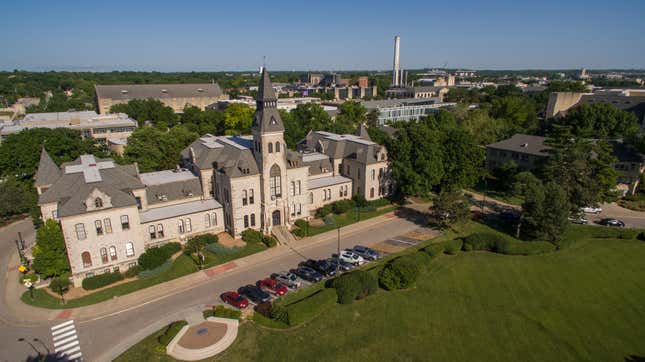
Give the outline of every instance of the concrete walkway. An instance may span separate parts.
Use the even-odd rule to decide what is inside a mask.
[[[282,245],[217,266],[143,289],[96,304],[72,309],[49,309],[34,307],[24,303],[19,299],[25,289],[17,283],[6,283],[3,303],[13,316],[18,316],[15,325],[32,325],[55,320],[74,319],[80,321],[94,320],[107,317],[154,302],[169,296],[182,293],[222,277],[230,271],[242,269],[247,266],[266,262],[314,245],[337,238],[337,231],[334,230],[311,237],[296,240],[288,246]],[[343,227],[342,232],[344,236],[366,230],[377,224],[387,223],[398,217],[391,212],[383,215]],[[15,249],[9,260],[9,267],[7,271],[7,281],[17,280],[19,272],[12,267],[17,265],[19,260]]]

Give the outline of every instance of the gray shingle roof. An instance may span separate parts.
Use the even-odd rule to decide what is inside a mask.
[[[193,164],[201,170],[214,169],[224,173],[230,177],[241,177],[259,174],[257,163],[251,151],[252,140],[247,137],[233,136],[214,136],[210,134],[206,134],[195,141],[181,152],[181,156],[184,164]]]
[[[256,111],[253,120],[253,128],[258,129],[260,133],[271,132],[284,132],[284,126],[277,108],[277,99],[267,70],[264,67],[258,89],[258,93],[256,101]]]
[[[544,144],[545,137],[522,134],[514,134],[511,138],[487,145],[487,148],[492,148],[502,150],[512,151],[520,153],[536,155],[537,156],[547,156],[551,147]]]
[[[203,97],[222,97],[224,94],[218,84],[205,83],[203,84],[136,84],[114,85],[95,85],[96,93],[98,98],[103,98],[127,100],[135,99],[162,98],[180,98]]]
[[[59,179],[61,175],[61,171],[51,158],[44,147],[41,152],[40,160],[38,169],[35,175],[35,186],[41,186],[52,185]]]
[[[340,135],[328,132],[318,131],[312,131],[302,140],[298,144],[299,151],[315,151],[323,153],[334,159],[345,158],[350,158],[365,164],[379,163],[378,154],[383,148],[383,146],[358,136],[348,134]]]

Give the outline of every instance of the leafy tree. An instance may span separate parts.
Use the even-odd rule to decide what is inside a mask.
[[[524,238],[533,240],[537,239],[541,239],[549,241],[556,241],[561,238],[568,225],[569,206],[565,190],[556,183],[551,182],[543,186],[542,184],[530,184],[526,191],[525,200],[522,206],[521,231]]]
[[[476,143],[480,145],[487,145],[509,135],[509,131],[507,130],[503,121],[491,117],[485,109],[476,109],[475,110],[467,112],[461,124],[466,131],[474,138]]]
[[[140,127],[144,125],[146,121],[150,121],[154,125],[161,128],[170,127],[174,126],[177,122],[178,118],[171,107],[165,106],[160,100],[149,99],[143,100],[135,99],[123,104],[115,104],[109,110],[114,113],[124,113],[138,121]]]
[[[442,154],[443,168],[444,172],[441,183],[442,188],[462,188],[474,185],[484,172],[484,164],[485,156],[484,151],[467,132],[461,129],[452,129],[446,133],[441,143],[443,150]]]
[[[541,185],[541,180],[535,176],[532,172],[528,171],[524,171],[516,174],[514,178],[513,193],[518,196],[524,197],[530,188],[532,187]]]
[[[491,107],[491,116],[497,119],[503,120],[507,129],[511,130],[512,133],[524,132],[525,133],[537,129],[537,115],[535,105],[529,98],[517,96],[504,96],[504,97],[492,99]]]
[[[202,268],[204,260],[204,251],[206,250],[207,240],[203,238],[193,237],[187,241],[185,249],[188,254],[196,256],[197,263],[200,269]]]
[[[349,133],[354,133],[358,125],[367,121],[367,111],[365,107],[359,103],[354,101],[346,101],[340,105],[338,114],[334,123],[329,131],[340,134]]]
[[[440,192],[438,196],[434,199],[432,208],[435,214],[435,216],[444,227],[456,222],[464,221],[468,217],[470,210],[470,205],[468,201],[461,190],[453,189],[451,190],[444,190]]]
[[[284,136],[286,142],[289,147],[295,147],[296,143],[303,139],[310,130],[329,130],[332,125],[331,118],[321,105],[313,103],[307,103],[305,104],[299,104],[296,108],[289,112],[282,112],[281,114],[285,128],[285,132]]]
[[[59,276],[66,272],[70,271],[70,267],[63,235],[59,225],[56,221],[50,219],[45,222],[43,226],[37,230],[36,243],[33,253],[34,257],[33,266],[36,272],[46,277],[55,276]]]
[[[563,126],[568,126],[574,136],[586,138],[615,138],[628,137],[638,132],[639,129],[637,117],[632,113],[621,110],[610,104],[602,103],[597,103],[593,104],[583,104],[568,111],[566,116],[560,119],[554,120],[553,123]]]
[[[183,126],[176,126],[167,131],[163,131],[159,129],[151,127],[144,127],[136,129],[129,138],[124,154],[124,161],[129,163],[133,162],[137,162],[141,172],[147,172],[174,168],[178,164],[180,156],[180,152],[192,142],[199,137],[198,133],[192,132]]]
[[[50,289],[55,292],[62,296],[64,294],[69,290],[70,282],[69,277],[66,272],[64,275],[55,277],[51,279],[49,286]]]
[[[4,180],[0,182],[0,217],[5,217],[29,212],[31,208],[35,206],[37,197],[35,190],[29,182],[21,181],[11,175]]]
[[[224,116],[225,134],[245,134],[250,133],[254,112],[247,104],[239,103],[233,103],[224,110]]]
[[[516,163],[512,160],[511,160],[504,163],[498,167],[493,170],[493,174],[497,180],[497,184],[501,190],[506,191],[510,191],[514,184],[515,177],[518,172],[518,167]]]

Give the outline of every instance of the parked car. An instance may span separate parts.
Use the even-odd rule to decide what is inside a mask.
[[[571,223],[576,224],[588,224],[588,219],[583,215],[573,215],[575,216],[570,216],[568,219]]]
[[[238,293],[244,296],[254,303],[257,304],[263,303],[269,301],[271,298],[271,296],[260,288],[254,285],[249,284],[238,289]]]
[[[341,252],[337,257],[342,261],[350,263],[356,265],[361,265],[365,263],[365,259],[364,258],[353,251],[347,249],[342,251]]]
[[[223,302],[237,308],[242,309],[246,308],[248,306],[249,302],[247,299],[238,293],[233,291],[229,291],[224,293],[220,296]]]
[[[322,275],[326,277],[334,276],[336,273],[336,269],[330,264],[325,260],[317,260],[309,259],[300,263],[299,262],[299,266],[304,266],[313,269]]]
[[[352,249],[354,252],[361,256],[366,260],[374,261],[380,258],[380,256],[379,252],[371,248],[360,245],[355,245]]]
[[[580,211],[585,212],[583,213],[599,214],[602,212],[602,208],[589,206],[584,207],[580,208]]]
[[[255,284],[263,290],[269,292],[267,293],[273,294],[278,296],[282,296],[288,292],[288,288],[284,285],[274,279],[266,278],[267,279],[260,280]]]
[[[323,276],[315,270],[311,268],[304,266],[302,266],[295,269],[290,270],[290,272],[307,281],[312,282],[318,282],[322,280]]]
[[[277,281],[290,288],[295,289],[299,288],[303,284],[300,278],[294,274],[290,272],[283,271],[281,272],[275,273],[271,275],[271,278]]]
[[[623,221],[617,219],[607,218],[606,218],[599,221],[598,220],[598,224],[606,226],[615,227],[624,227],[625,225]]]
[[[356,266],[355,265],[351,263],[345,262],[336,257],[331,257],[333,258],[328,258],[327,261],[336,269],[342,271],[348,271],[354,268]]]

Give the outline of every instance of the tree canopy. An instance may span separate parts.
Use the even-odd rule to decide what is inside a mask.
[[[37,231],[36,242],[33,253],[34,257],[33,266],[36,272],[46,277],[55,276],[59,276],[66,272],[70,271],[70,267],[65,244],[62,232],[58,223],[52,219],[48,219]]]
[[[178,118],[171,107],[165,106],[161,101],[153,99],[140,100],[138,99],[132,99],[128,103],[120,104],[116,104],[111,107],[110,111],[114,113],[124,113],[138,121],[140,127],[144,125],[146,121],[148,121],[155,125],[164,125],[160,127],[171,127],[177,123]]]
[[[568,126],[571,130],[572,135],[579,137],[590,138],[614,138],[629,137],[635,134],[639,131],[639,127],[637,117],[632,113],[617,108],[611,104],[601,103],[585,104],[573,108],[568,111],[565,117],[558,119],[552,120],[552,124],[563,126]]]
[[[125,148],[124,159],[127,163],[137,162],[141,172],[148,172],[174,168],[179,162],[180,156],[180,152],[192,142],[199,137],[199,134],[191,131],[183,126],[176,126],[167,131],[161,130],[154,127],[144,127],[136,129],[129,138],[127,147]]]

